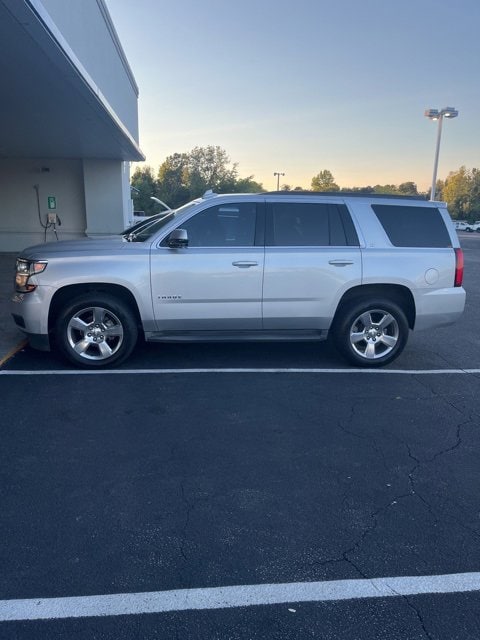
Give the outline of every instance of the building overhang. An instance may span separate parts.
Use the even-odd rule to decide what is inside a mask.
[[[0,81],[2,85],[0,104],[0,157],[79,158],[99,158],[137,161],[145,159],[136,141],[74,54],[38,0],[0,0]]]

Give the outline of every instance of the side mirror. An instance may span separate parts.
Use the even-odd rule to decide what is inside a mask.
[[[186,229],[174,229],[170,234],[167,241],[168,248],[184,248],[188,247],[188,235]]]

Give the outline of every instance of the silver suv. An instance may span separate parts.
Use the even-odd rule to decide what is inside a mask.
[[[16,262],[16,290],[12,300],[12,316],[35,348],[48,350],[54,345],[71,363],[88,368],[117,365],[130,355],[140,334],[148,341],[231,340],[322,340],[330,334],[341,353],[356,366],[379,367],[392,361],[403,351],[410,330],[429,329],[456,321],[464,310],[463,253],[445,204],[397,197],[295,192],[279,192],[262,194],[220,195],[211,193],[116,237],[49,243],[28,248],[21,253]]]

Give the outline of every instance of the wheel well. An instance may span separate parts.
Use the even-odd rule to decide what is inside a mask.
[[[373,284],[371,285],[361,285],[348,290],[343,296],[338,304],[333,323],[334,324],[337,318],[348,304],[365,299],[369,299],[381,297],[392,301],[399,305],[405,313],[410,329],[414,328],[416,313],[415,303],[412,293],[408,288],[401,285],[385,284]]]
[[[91,293],[98,294],[107,293],[114,296],[118,299],[127,304],[134,313],[140,330],[142,329],[142,325],[137,303],[132,293],[126,288],[120,285],[104,283],[88,283],[82,284],[68,285],[58,290],[54,295],[51,302],[49,313],[49,332],[53,329],[59,310],[67,303],[78,296],[87,293]]]

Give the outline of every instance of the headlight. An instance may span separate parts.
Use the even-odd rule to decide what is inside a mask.
[[[26,259],[18,258],[16,262],[15,290],[22,293],[34,291],[37,285],[29,282],[30,277],[44,271],[47,266],[47,261],[31,261]]]

